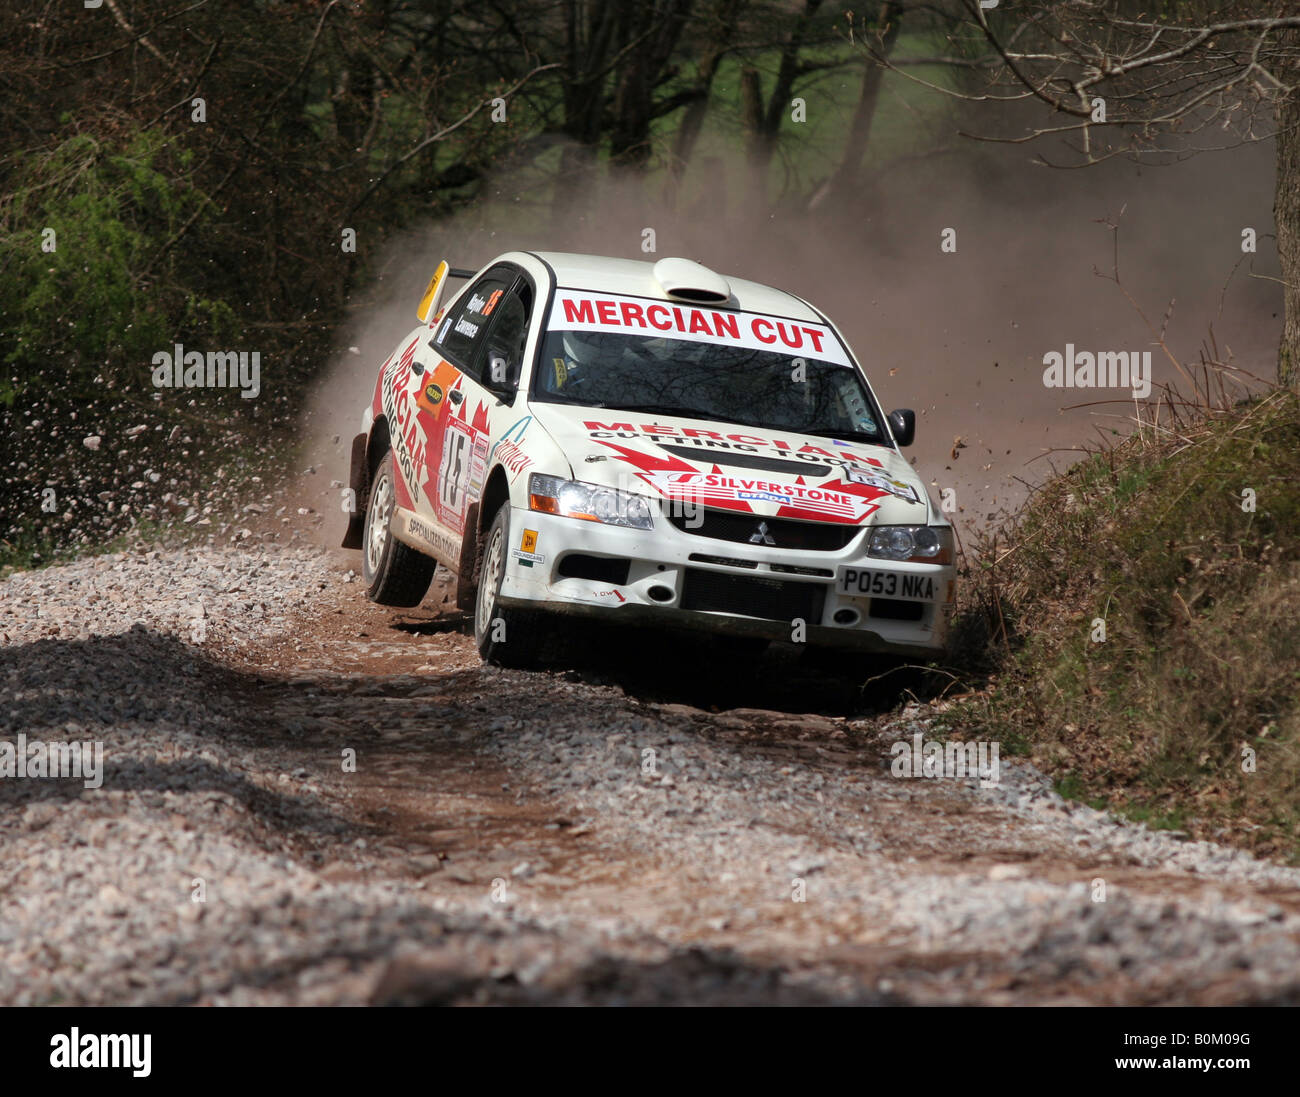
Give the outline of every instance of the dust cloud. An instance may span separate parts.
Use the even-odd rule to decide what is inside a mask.
[[[1272,240],[1273,146],[1269,143],[1204,154],[1168,166],[1139,166],[1119,158],[1085,170],[1058,170],[1032,164],[1026,148],[963,142],[952,153],[892,165],[852,207],[777,207],[755,221],[723,199],[746,186],[744,163],[704,156],[708,177],[690,179],[673,207],[663,200],[663,182],[592,174],[561,181],[562,201],[509,174],[496,177],[475,206],[389,242],[364,300],[354,300],[335,359],[314,393],[304,430],[311,461],[346,482],[348,446],[371,394],[377,367],[415,323],[414,305],[438,260],[476,269],[509,249],[573,251],[652,260],[672,255],[693,258],[723,273],[774,285],[808,299],[836,321],[864,367],[885,409],[912,406],[918,413],[917,441],[910,453],[937,500],[942,489],[954,488],[959,526],[982,521],[1022,500],[1028,486],[1076,460],[1080,447],[1131,429],[1132,395],[1121,390],[1047,389],[1042,356],[1072,344],[1080,351],[1151,351],[1155,385],[1179,379],[1156,340],[1162,328],[1168,348],[1184,363],[1196,363],[1202,342],[1213,332],[1221,357],[1265,378],[1274,377],[1282,304]],[[1242,256],[1244,228],[1256,230],[1260,254]],[[955,230],[956,251],[941,251],[943,230]],[[646,228],[655,229],[654,254],[641,250]],[[1117,245],[1121,286],[1112,279]]]

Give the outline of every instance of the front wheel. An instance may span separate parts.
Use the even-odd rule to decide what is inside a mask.
[[[362,576],[368,599],[380,604],[397,607],[413,607],[420,604],[430,585],[436,566],[433,559],[396,540],[390,531],[396,504],[392,452],[386,449],[380,457],[367,507],[362,540]]]
[[[510,505],[506,502],[496,513],[485,537],[481,540],[477,566],[478,580],[474,619],[476,645],[484,662],[507,667],[524,668],[535,666],[539,660],[544,642],[541,615],[535,612],[500,606],[499,595],[504,579],[510,535]]]

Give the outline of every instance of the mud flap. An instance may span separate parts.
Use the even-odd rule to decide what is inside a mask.
[[[455,595],[455,605],[464,612],[472,612],[475,606],[477,591],[475,576],[477,562],[479,503],[475,502],[469,506],[466,518],[459,560],[460,566],[457,576]]]
[[[342,548],[357,549],[362,547],[365,513],[368,501],[367,435],[363,433],[355,436],[352,442],[349,485],[353,492],[353,508],[342,543]]]

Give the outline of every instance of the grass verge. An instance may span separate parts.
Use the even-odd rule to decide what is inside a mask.
[[[1255,401],[1140,430],[1115,448],[1093,455],[1039,488],[1011,525],[983,539],[969,567],[965,605],[957,623],[953,652],[962,666],[990,684],[962,702],[965,718],[979,732],[1026,753],[1055,778],[1061,793],[1163,828],[1230,842],[1300,864],[1300,396],[1282,390]]]

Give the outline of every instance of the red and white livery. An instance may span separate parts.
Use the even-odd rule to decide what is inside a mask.
[[[352,452],[351,486],[357,500],[344,545],[362,550],[366,594],[387,605],[418,605],[439,562],[458,575],[457,602],[474,616],[477,646],[486,661],[530,666],[542,655],[557,614],[699,629],[724,634],[924,657],[943,649],[954,603],[954,532],[898,449],[911,443],[916,419],[907,409],[883,415],[864,373],[833,323],[801,298],[676,258],[652,263],[573,254],[511,252],[474,274],[439,266],[417,310],[421,322],[384,361]],[[453,297],[445,291],[454,277],[466,283]]]

